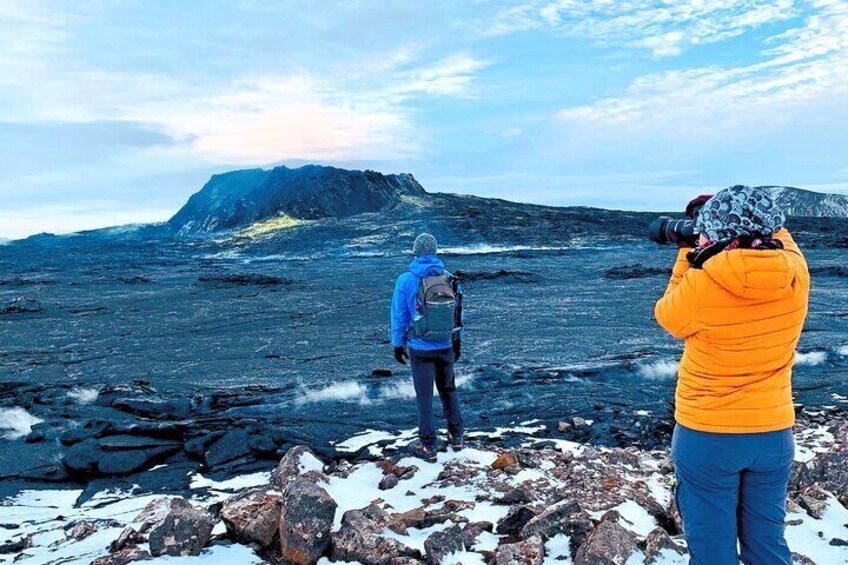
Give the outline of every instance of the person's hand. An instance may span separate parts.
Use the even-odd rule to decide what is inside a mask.
[[[394,347],[394,356],[397,362],[401,364],[406,365],[409,358],[405,347],[401,346],[396,346],[398,347]]]
[[[454,361],[458,361],[460,359],[461,353],[461,341],[457,340],[454,340],[452,345],[454,354]]]

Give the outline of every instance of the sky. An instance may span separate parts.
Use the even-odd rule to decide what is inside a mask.
[[[678,209],[694,194],[735,184],[779,184],[848,194],[848,0],[483,0],[416,2],[409,0],[298,1],[0,0],[0,238],[16,238],[39,232],[60,233],[119,224],[167,220],[214,173],[243,168],[312,163],[414,174],[428,190],[466,193],[537,203],[649,210]]]

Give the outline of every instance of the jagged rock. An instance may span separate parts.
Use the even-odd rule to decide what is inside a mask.
[[[182,448],[178,445],[173,445],[147,449],[138,449],[126,451],[108,452],[104,453],[97,465],[97,470],[100,475],[113,476],[130,474],[145,469],[177,452]]]
[[[249,436],[247,431],[242,429],[236,429],[227,432],[213,443],[206,452],[204,457],[207,464],[212,467],[217,467],[241,459],[252,457],[252,452],[249,443]]]
[[[799,495],[795,499],[798,505],[808,513],[812,517],[816,519],[821,519],[827,508],[827,503],[829,495],[818,484],[814,484],[807,488]]]
[[[337,507],[336,503],[325,490],[307,478],[299,478],[288,483],[283,495],[279,526],[281,553],[284,561],[298,565],[310,565],[316,563],[328,547],[331,540],[330,536]]]
[[[491,467],[496,470],[503,470],[508,467],[513,466],[518,464],[518,460],[517,455],[513,452],[504,452],[499,455],[496,460],[492,463]]]
[[[497,548],[495,560],[496,565],[542,565],[544,558],[544,545],[542,540],[537,535],[519,543],[501,545]]]
[[[545,542],[558,534],[565,534],[569,536],[572,553],[576,552],[577,548],[582,544],[593,527],[593,523],[590,517],[575,500],[566,499],[552,505],[547,508],[527,522],[521,530],[521,537],[526,539],[535,536],[540,536]]]
[[[435,532],[426,539],[424,544],[426,560],[429,565],[439,565],[449,554],[461,552],[464,548],[462,532],[459,526],[454,526],[444,530]]]
[[[204,511],[197,509],[184,499],[180,498],[173,498],[170,504],[170,509],[164,520],[150,531],[149,537],[150,551],[153,556],[169,555],[174,556],[198,556],[209,539],[214,525],[212,517]]]
[[[152,558],[151,553],[144,549],[136,547],[129,547],[97,558],[91,562],[91,565],[127,565],[134,562],[149,560]]]
[[[259,455],[266,455],[276,452],[277,446],[270,434],[262,433],[254,433],[249,436],[248,445],[253,452]]]
[[[63,463],[69,474],[73,476],[83,476],[91,474],[97,471],[98,465],[104,454],[102,450],[95,440],[91,439],[87,439],[75,444],[67,450],[63,458]]]
[[[396,539],[383,537],[383,533],[387,528],[402,534],[406,532],[405,527],[376,505],[373,504],[363,509],[346,511],[343,517],[339,531],[332,534],[331,557],[333,561],[358,561],[366,565],[385,565],[397,558],[409,558],[420,559],[421,555],[418,551],[408,547]]]
[[[257,546],[262,548],[270,546],[276,537],[280,520],[282,499],[281,494],[275,487],[269,485],[248,489],[224,501],[220,512],[220,516],[226,526],[228,534],[233,540],[243,544]]]
[[[528,488],[524,486],[519,486],[508,491],[502,496],[498,498],[494,501],[495,504],[504,505],[508,505],[525,504],[530,502],[532,498]]]
[[[791,556],[794,565],[817,565],[815,561],[804,555],[792,552]]]
[[[195,459],[201,460],[203,459],[208,448],[217,440],[225,434],[225,432],[221,430],[217,430],[192,439],[186,442],[183,447],[186,454]]]
[[[393,519],[401,523],[408,528],[422,528],[425,520],[427,516],[427,512],[424,507],[417,507],[402,513],[395,513],[391,515]]]
[[[141,524],[138,531],[142,534],[149,532],[154,527],[162,523],[170,511],[171,499],[167,498],[160,498],[152,501],[134,518],[133,522]]]
[[[498,534],[505,535],[517,535],[522,529],[535,515],[532,509],[525,505],[517,505],[510,508],[506,515],[497,525],[496,530]]]
[[[44,308],[41,303],[34,299],[25,297],[16,297],[4,305],[0,310],[0,315],[12,314],[35,313],[43,312]]]
[[[484,532],[493,532],[494,526],[491,522],[470,522],[462,528],[462,539],[464,546],[467,550],[471,551],[476,543],[479,536]]]
[[[109,549],[110,553],[116,553],[143,543],[147,540],[145,537],[131,526],[127,526],[115,540],[110,544]]]
[[[669,550],[681,555],[686,555],[686,550],[682,547],[674,542],[664,529],[657,527],[648,534],[645,543],[645,564],[648,565],[655,563],[661,557],[660,553],[665,550]]]
[[[843,504],[848,503],[848,442],[837,442],[830,450],[819,454],[798,469],[797,476],[793,479],[797,489],[802,491],[815,484],[835,494]]]
[[[574,565],[620,565],[626,562],[637,549],[636,536],[620,525],[611,513],[607,513],[589,534],[584,542],[577,550],[574,560]]]
[[[288,450],[272,474],[270,483],[284,491],[288,483],[311,471],[316,471],[322,473],[324,467],[322,462],[309,447],[302,445],[298,445]]]
[[[383,477],[378,486],[379,490],[389,490],[395,487],[399,483],[399,479],[396,475],[388,474]]]
[[[150,398],[120,398],[112,401],[111,407],[116,409],[146,418],[169,420],[185,419],[191,415],[191,400],[187,398],[170,399]]]
[[[82,540],[97,532],[97,526],[91,522],[85,521],[79,521],[74,523],[67,535],[71,538],[78,541]]]

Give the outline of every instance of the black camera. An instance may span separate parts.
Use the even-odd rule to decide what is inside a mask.
[[[649,238],[656,243],[664,245],[669,244],[677,244],[678,246],[693,247],[697,247],[699,236],[695,221],[691,219],[676,219],[666,216],[660,216],[649,225],[648,232]]]
[[[676,219],[666,216],[661,216],[652,222],[648,229],[649,238],[656,243],[664,245],[669,244],[676,244],[681,247],[697,247],[699,240],[699,233],[696,226],[696,220],[703,207],[713,195],[703,194],[691,200],[688,204],[685,213],[688,219]]]

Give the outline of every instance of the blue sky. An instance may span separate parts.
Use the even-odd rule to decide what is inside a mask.
[[[461,192],[541,203],[655,210],[679,208],[692,194],[733,184],[783,184],[848,193],[848,0],[709,0],[691,1],[605,0],[333,1],[54,1],[0,2],[0,237],[19,237],[42,231],[59,233],[108,225],[165,220],[214,173],[239,168],[311,162],[414,174],[428,190]]]

